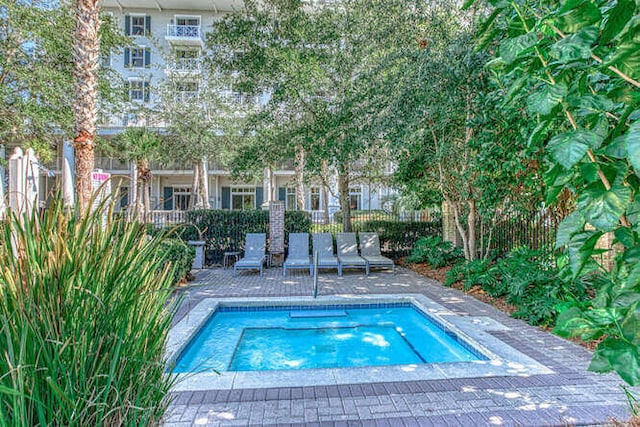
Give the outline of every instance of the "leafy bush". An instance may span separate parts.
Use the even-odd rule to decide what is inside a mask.
[[[142,226],[109,218],[104,226],[101,213],[81,215],[77,212],[67,212],[59,198],[37,219],[33,218],[21,225],[11,214],[2,237],[4,242],[14,241],[19,256],[15,255],[11,244],[0,245],[0,385],[0,425],[156,425],[166,410],[165,396],[171,385],[171,379],[165,375],[164,347],[173,316],[169,303],[173,285],[171,268],[162,268],[163,260],[157,256],[163,237],[148,238]]]
[[[158,249],[158,256],[164,260],[163,269],[168,263],[173,272],[173,284],[177,283],[189,273],[192,267],[193,261],[195,257],[195,248],[186,244],[181,239],[165,239],[160,245]]]
[[[284,221],[285,229],[286,233],[301,233],[310,232],[312,224],[311,217],[311,213],[304,211],[285,211],[285,216]]]
[[[496,279],[494,272],[490,270],[491,261],[487,259],[478,259],[471,261],[463,261],[457,264],[450,270],[446,273],[444,286],[451,286],[454,282],[462,281],[465,292],[469,290],[474,286],[479,285],[483,287],[490,287],[495,285]]]
[[[461,249],[456,247],[450,242],[443,241],[441,237],[437,236],[421,237],[416,243],[411,253],[407,259],[407,262],[414,263],[418,263],[425,262],[434,268],[437,268],[452,264],[463,256]]]
[[[485,260],[477,260],[458,264],[448,272],[445,285],[449,285],[461,279],[467,291],[474,285],[479,285],[490,295],[494,297],[505,297],[507,302],[517,307],[514,317],[521,318],[534,325],[548,325],[552,324],[563,306],[568,303],[584,301],[588,298],[587,288],[582,281],[563,281],[559,276],[559,270],[552,255],[545,251],[537,250],[532,250],[526,247],[518,247],[511,251],[504,257],[492,264]]]

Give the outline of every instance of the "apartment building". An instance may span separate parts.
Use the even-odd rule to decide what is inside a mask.
[[[207,54],[204,41],[207,33],[224,14],[243,7],[240,0],[102,0],[102,9],[112,15],[124,33],[132,37],[132,45],[103,59],[103,66],[112,68],[122,77],[127,86],[130,104],[139,108],[105,117],[99,127],[99,135],[110,137],[119,134],[128,126],[146,126],[163,127],[163,123],[149,123],[145,115],[135,112],[160,101],[153,89],[171,78],[176,102],[197,99],[203,76],[202,59]],[[254,182],[238,182],[213,158],[205,163],[210,207],[218,209],[259,209],[263,203],[274,199],[283,200],[288,210],[297,208],[293,162],[279,165],[274,169],[265,170],[264,179]],[[192,165],[176,162],[172,164],[152,164],[152,177],[150,187],[150,205],[153,210],[176,211],[188,209],[193,176]],[[350,189],[351,206],[355,209],[380,209],[385,198],[395,192],[391,189],[357,184]],[[327,197],[322,193],[326,190],[320,185],[307,185],[304,209],[313,212],[314,218],[321,219],[327,210],[330,214],[340,209],[334,192],[327,191]],[[134,172],[132,164],[112,158],[96,156],[96,167],[112,174],[116,183],[120,178],[122,188],[127,189]],[[265,98],[249,99],[230,90],[228,94],[235,102],[260,104]],[[123,209],[130,201],[125,190],[121,202]]]

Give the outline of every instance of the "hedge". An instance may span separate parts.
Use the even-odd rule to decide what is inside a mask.
[[[184,240],[194,240],[202,238],[205,242],[205,251],[208,264],[221,262],[225,252],[238,251],[243,251],[247,233],[264,233],[269,234],[269,212],[260,210],[235,211],[223,210],[194,210],[186,213],[187,225],[177,232]],[[285,211],[285,239],[288,239],[288,232],[310,232],[311,226],[311,218],[310,213],[302,211]]]
[[[186,244],[181,239],[165,239],[159,246],[159,256],[163,258],[165,265],[167,263],[171,263],[173,268],[173,283],[176,284],[190,272],[195,256],[195,250],[193,247]]]
[[[418,239],[422,237],[435,236],[441,236],[442,232],[441,220],[427,222],[417,221],[404,222],[400,221],[378,220],[372,220],[354,224],[355,231],[375,232],[379,235],[382,251],[387,255],[396,258],[408,255]]]

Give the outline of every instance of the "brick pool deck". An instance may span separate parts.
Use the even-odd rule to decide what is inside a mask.
[[[508,327],[510,331],[492,331],[492,335],[556,372],[544,375],[428,380],[285,388],[266,388],[175,392],[163,424],[168,427],[199,425],[222,426],[230,425],[417,426],[465,426],[502,425],[534,426],[605,425],[629,419],[629,410],[620,379],[614,375],[599,375],[585,371],[592,355],[586,349],[514,319],[490,306],[406,269],[398,268],[396,274],[376,270],[367,278],[359,271],[348,271],[340,279],[333,271],[319,274],[319,295],[422,294],[461,316],[486,316]],[[256,272],[242,272],[234,279],[231,269],[204,270],[196,274],[196,281],[182,291],[183,300],[176,317],[176,323],[204,298],[311,296],[313,286],[312,281],[304,271],[293,271],[284,279],[280,268],[266,269],[262,279]]]

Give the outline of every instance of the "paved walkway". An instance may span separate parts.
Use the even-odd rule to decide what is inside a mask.
[[[601,425],[629,418],[629,411],[619,378],[614,375],[601,375],[585,372],[592,355],[584,348],[511,318],[492,307],[400,267],[395,275],[385,272],[373,272],[368,279],[359,271],[348,272],[340,279],[332,272],[321,273],[319,281],[320,295],[420,293],[462,316],[487,316],[509,327],[510,331],[494,331],[494,336],[553,370],[554,374],[514,377],[467,378],[459,379],[285,388],[219,390],[174,393],[165,421],[167,427],[198,425],[326,425],[448,426],[503,425],[539,426],[560,425]],[[176,322],[201,300],[210,297],[289,296],[307,296],[312,294],[312,280],[302,271],[293,271],[284,279],[280,268],[266,269],[263,279],[253,272],[240,272],[237,278],[232,278],[232,270],[206,270],[196,274],[196,282],[183,292],[184,300],[176,318]]]

